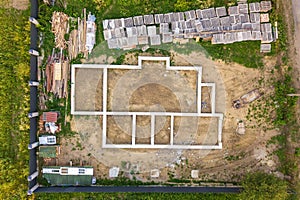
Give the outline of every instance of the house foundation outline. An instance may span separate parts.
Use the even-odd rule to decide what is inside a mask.
[[[222,135],[223,117],[223,113],[217,113],[215,104],[216,102],[216,87],[215,83],[202,83],[202,67],[198,66],[170,66],[170,57],[160,57],[138,56],[138,65],[120,65],[98,64],[73,64],[71,68],[71,114],[73,115],[102,116],[102,148],[126,148],[130,149],[134,148],[151,149],[203,149],[207,150],[218,149],[222,149]],[[185,70],[188,71],[197,71],[197,87],[196,91],[197,105],[197,112],[192,112],[188,113],[184,112],[123,112],[107,111],[107,97],[108,69],[140,70],[141,70],[143,61],[166,61],[166,70],[173,71]],[[174,117],[207,117],[218,118],[217,139],[217,144],[211,145],[174,144]],[[103,81],[102,89],[103,93],[102,95],[103,99],[102,111],[81,111],[75,109],[75,94],[76,86],[75,81],[76,77],[75,73],[76,69],[103,69],[102,79]],[[107,116],[131,116],[132,120],[131,121],[132,126],[131,131],[131,144],[107,144]],[[155,132],[155,118],[158,116],[163,116],[170,117],[171,121],[170,134],[170,140],[169,144],[155,144],[154,138]],[[151,120],[151,140],[150,144],[136,144],[136,120],[137,116],[150,116]],[[211,113],[201,113],[201,87],[211,87]]]

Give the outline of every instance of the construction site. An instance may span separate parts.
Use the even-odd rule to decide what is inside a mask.
[[[93,178],[114,180],[121,177],[146,182],[174,184],[174,180],[186,180],[190,184],[213,185],[215,182],[237,183],[245,173],[257,171],[276,172],[278,159],[270,153],[275,147],[265,145],[278,132],[274,130],[263,129],[247,118],[250,106],[273,89],[257,86],[258,79],[269,75],[277,62],[266,56],[264,60],[265,71],[250,68],[234,63],[229,63],[218,60],[212,60],[202,48],[189,48],[186,43],[197,44],[201,40],[210,40],[212,44],[226,44],[243,41],[254,40],[261,41],[261,52],[271,52],[271,42],[277,39],[277,27],[270,23],[269,13],[272,8],[271,1],[255,3],[242,2],[235,6],[201,9],[182,12],[138,16],[116,19],[106,19],[102,21],[104,41],[101,45],[109,48],[100,53],[93,50],[96,40],[96,17],[83,9],[82,18],[72,18],[61,12],[54,12],[52,19],[52,31],[55,36],[55,46],[50,56],[45,59],[42,54],[39,60],[47,60],[39,69],[39,81],[44,80],[40,93],[40,110],[47,110],[46,102],[53,97],[66,100],[65,108],[70,107],[70,115],[53,111],[44,113],[40,120],[40,132],[51,134],[40,138],[44,143],[40,148],[39,156],[42,161],[44,177],[53,185],[63,185],[65,180],[71,185],[90,185],[97,183]],[[55,134],[59,134],[66,122],[70,123],[70,137],[61,136],[56,140]],[[163,43],[179,43],[170,50],[162,46]],[[150,48],[168,51],[168,56],[162,55],[162,51],[146,52]],[[81,64],[70,64],[79,54]],[[57,122],[60,114],[64,114],[64,125]],[[124,57],[121,64],[116,64],[120,56]],[[85,175],[80,181],[76,181],[76,176]],[[184,48],[189,49],[189,53],[181,53]],[[63,179],[61,175],[67,175],[71,178]],[[70,26],[75,21],[76,28]]]

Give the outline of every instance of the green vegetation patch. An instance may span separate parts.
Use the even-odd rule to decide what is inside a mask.
[[[259,68],[263,67],[263,55],[260,51],[260,41],[247,41],[243,42],[238,42],[230,44],[211,44],[211,42],[202,42],[200,43],[202,47],[206,50],[209,56],[210,56],[214,59],[220,59],[228,63],[231,62],[235,62],[250,68]]]

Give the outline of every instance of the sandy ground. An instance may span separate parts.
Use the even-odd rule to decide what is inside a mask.
[[[108,177],[108,169],[113,166],[118,166],[131,178],[133,177],[127,172],[138,173],[134,175],[137,179],[145,181],[150,180],[150,170],[155,169],[159,169],[161,173],[160,177],[152,180],[159,181],[165,181],[169,179],[171,173],[173,177],[182,178],[190,178],[190,171],[193,169],[199,169],[199,177],[202,181],[211,179],[216,180],[233,181],[240,180],[241,175],[248,171],[262,170],[268,172],[275,171],[277,160],[270,155],[273,146],[266,148],[266,143],[273,135],[277,134],[276,131],[269,131],[265,132],[257,128],[250,128],[251,123],[246,118],[248,106],[237,110],[233,109],[231,105],[233,100],[253,89],[257,87],[257,79],[269,71],[267,70],[263,73],[259,70],[246,68],[240,65],[232,63],[228,64],[220,61],[213,61],[200,53],[195,52],[189,55],[184,55],[173,52],[172,55],[174,65],[191,65],[203,67],[203,77],[202,81],[216,83],[216,89],[217,93],[216,102],[216,111],[224,113],[223,136],[223,150],[169,150],[165,149],[159,150],[154,150],[106,149],[101,149],[102,122],[101,117],[95,116],[74,116],[72,122],[72,129],[80,133],[76,138],[66,139],[63,144],[68,143],[68,146],[63,149],[59,159],[67,161],[71,159],[76,160],[82,160],[95,166],[96,170],[96,176],[101,177]],[[126,142],[130,142],[128,135],[131,131],[130,127],[125,122],[131,119],[122,118],[109,120],[109,134],[112,134],[112,140]],[[214,143],[213,136],[206,133],[213,132],[215,126],[207,124],[214,124],[214,120],[204,119],[201,121],[196,120],[197,137],[193,137],[193,141],[199,142]],[[137,120],[137,133],[138,139],[137,143],[149,143],[150,139],[147,133],[150,129],[150,120],[145,117]],[[140,89],[132,91],[127,105],[131,105],[131,109],[139,107],[143,104],[147,104],[147,98],[138,98],[143,92],[151,90],[149,85],[144,85]],[[156,141],[164,142],[169,140],[167,132],[170,126],[168,118],[158,119]],[[120,91],[116,92],[118,81],[124,74],[117,74],[113,72],[108,76],[117,79],[109,84],[110,89],[109,94],[119,94]],[[235,132],[237,121],[241,119],[244,120],[247,127],[245,135],[239,136]],[[275,65],[274,61],[266,58],[266,64],[267,68]],[[179,139],[179,143],[184,140],[189,141],[189,135],[185,134]],[[179,120],[181,124],[184,119],[175,119],[175,132],[179,129],[176,124]],[[194,80],[185,81],[185,85],[193,85]],[[131,74],[131,79],[139,80],[137,75]],[[187,121],[187,125],[193,126],[191,121]],[[153,108],[159,109],[163,109],[163,106]],[[159,88],[160,91],[166,88]],[[122,109],[124,104],[120,104]],[[131,84],[122,82],[126,85]]]

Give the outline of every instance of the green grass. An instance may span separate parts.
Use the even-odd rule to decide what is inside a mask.
[[[174,193],[176,194],[168,193],[56,193],[58,194],[52,193],[44,193],[45,194],[41,193],[35,195],[37,200],[41,200],[70,199],[77,200],[81,199],[92,200],[103,200],[103,199],[107,200],[114,199],[114,200],[121,199],[128,199],[133,200],[138,199],[149,200],[153,200],[157,199],[162,200],[171,200],[169,199],[176,200],[217,200],[232,199],[230,200],[238,199],[238,195],[236,194],[214,194],[206,193],[208,194],[178,193],[180,194]]]
[[[226,62],[235,62],[250,68],[259,68],[263,67],[263,54],[260,53],[260,41],[247,41],[243,42],[239,42],[231,44],[214,44],[214,45],[209,42],[201,42],[200,44],[207,52],[213,59],[220,59],[225,61]]]

